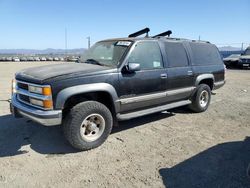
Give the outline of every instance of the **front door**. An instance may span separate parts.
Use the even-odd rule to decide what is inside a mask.
[[[119,95],[121,106],[121,112],[126,112],[131,111],[142,108],[153,106],[159,104],[164,100],[167,80],[166,77],[166,70],[163,65],[162,57],[158,42],[154,41],[140,41],[135,44],[129,56],[127,63],[139,63],[141,70],[132,73],[126,72],[121,72],[119,75],[119,83],[120,87],[118,95]]]

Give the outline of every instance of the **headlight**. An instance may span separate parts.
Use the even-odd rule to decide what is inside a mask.
[[[29,85],[29,89],[28,87],[29,92],[34,93],[41,94],[46,96],[50,96],[52,94],[51,89],[51,87],[39,87],[31,85]]]
[[[42,89],[43,91],[42,87],[38,87],[30,85],[28,87],[29,92],[33,93],[42,94]]]

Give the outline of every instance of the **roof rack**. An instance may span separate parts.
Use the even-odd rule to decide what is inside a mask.
[[[173,33],[171,32],[173,31],[169,30],[168,31],[158,34],[152,37],[153,38],[166,36],[171,37],[169,36]]]
[[[131,34],[128,36],[129,38],[132,37],[136,37],[146,33],[146,37],[148,37],[148,34],[150,30],[147,26],[147,28],[145,28],[136,32]]]

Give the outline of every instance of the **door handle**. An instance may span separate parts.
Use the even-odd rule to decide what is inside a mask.
[[[188,70],[187,75],[193,75],[193,71],[189,71]]]
[[[167,78],[167,74],[163,73],[165,74],[162,74],[160,75],[162,79],[166,79]]]

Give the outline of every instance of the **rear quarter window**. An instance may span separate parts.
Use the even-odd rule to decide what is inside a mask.
[[[168,67],[184,67],[188,66],[188,60],[186,51],[182,43],[176,42],[165,42],[165,48],[168,61]]]
[[[222,64],[221,56],[220,55],[217,49],[214,45],[205,43],[190,43],[190,45],[192,52],[193,60],[192,64],[195,65],[209,65],[218,64]]]

